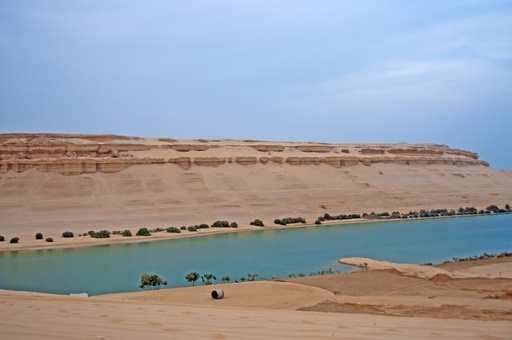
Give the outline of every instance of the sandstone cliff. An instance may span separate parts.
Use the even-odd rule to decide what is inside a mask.
[[[287,216],[302,216],[311,219],[325,212],[339,213],[441,208],[512,203],[512,176],[510,172],[494,170],[475,153],[433,144],[338,144],[219,140],[176,140],[167,138],[151,139],[110,135],[3,134],[0,140],[0,228],[21,227],[58,226],[87,225],[93,227],[120,225],[177,225],[191,223],[209,223],[217,219],[229,219],[244,223],[256,218],[281,218]]]

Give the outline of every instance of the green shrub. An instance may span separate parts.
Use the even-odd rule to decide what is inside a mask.
[[[17,237],[13,237],[15,238],[11,238],[10,243],[12,244],[17,243],[19,242],[19,238]]]
[[[88,235],[91,236],[96,232],[92,230],[90,230],[89,232],[88,230]]]
[[[167,227],[167,232],[170,233],[181,233],[181,230],[179,228],[173,227],[169,227],[168,229]]]
[[[6,241],[5,240],[4,236],[1,236],[0,234],[0,242]]]
[[[198,229],[194,226],[190,226],[186,229],[191,232],[196,232],[197,230]]]
[[[110,232],[106,230],[101,230],[97,232],[96,232],[91,235],[90,236],[94,238],[110,238]]]
[[[211,228],[209,226],[209,225],[202,223],[204,224],[200,224],[198,227],[198,228],[203,229]]]
[[[258,226],[260,227],[264,227],[264,225],[262,221],[258,219],[253,220],[255,221],[250,222],[250,225]]]
[[[182,226],[181,225],[180,230],[186,230],[187,229],[186,226]]]
[[[141,228],[137,231],[136,236],[151,236],[151,235],[148,229],[146,228]]]
[[[132,234],[130,230],[127,229],[122,232],[122,236],[128,237],[132,236]]]
[[[36,239],[39,240],[43,239],[43,234],[41,233],[37,233],[35,236]]]
[[[45,241],[48,242],[53,242],[53,238],[48,237],[48,239],[47,237]]]
[[[274,222],[276,224],[281,224],[281,220],[279,219],[275,219]]]
[[[228,221],[224,220],[225,221],[215,221],[212,225],[211,227],[216,228],[224,227],[225,228],[230,227],[230,225]]]
[[[238,226],[237,222],[232,222],[230,225],[231,228],[238,228]]]
[[[322,224],[320,220],[318,218],[315,222],[316,225],[321,225]]]
[[[66,238],[70,238],[74,237],[74,234],[73,233],[69,231],[65,231],[62,235],[62,237]]]

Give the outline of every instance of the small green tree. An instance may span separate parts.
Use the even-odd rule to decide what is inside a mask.
[[[122,236],[128,237],[132,236],[132,234],[130,230],[127,229],[122,232]]]
[[[162,285],[167,285],[167,281],[165,281],[155,274],[156,275],[143,274],[141,277],[141,283],[139,287],[139,288],[147,290],[158,289]]]
[[[250,273],[248,274],[247,275],[247,281],[251,282],[256,281],[256,280],[259,276],[259,274],[256,274]]]
[[[200,278],[200,274],[197,272],[189,272],[185,277],[188,282],[192,283],[193,286],[195,286],[196,281]]]
[[[203,285],[211,285],[216,279],[216,277],[212,274],[203,274],[201,277],[201,279],[203,283]]]
[[[229,276],[223,276],[221,279],[222,283],[229,283],[231,280]]]

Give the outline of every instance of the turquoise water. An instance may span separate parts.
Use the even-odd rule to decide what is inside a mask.
[[[249,273],[257,273],[261,278],[286,277],[291,273],[308,273],[328,269],[347,271],[353,269],[336,263],[338,258],[345,257],[365,257],[395,262],[420,263],[437,262],[487,253],[498,253],[512,250],[512,215],[499,215],[366,223],[279,230],[266,230],[123,245],[101,246],[73,249],[10,252],[0,253],[0,288],[4,289],[66,294],[88,291],[91,295],[119,292],[137,291],[141,275],[145,273],[156,274],[169,282],[168,287],[189,286],[183,277],[191,271],[215,274],[219,283],[222,276],[230,276],[232,280],[238,280]]]

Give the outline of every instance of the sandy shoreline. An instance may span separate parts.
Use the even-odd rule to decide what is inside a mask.
[[[105,245],[126,244],[149,242],[182,238],[197,237],[220,234],[272,230],[303,228],[314,228],[323,226],[338,225],[347,225],[373,223],[390,223],[400,221],[411,221],[427,219],[452,218],[471,218],[475,215],[463,215],[461,216],[451,216],[424,218],[418,218],[405,220],[397,219],[368,219],[364,218],[356,219],[323,221],[321,225],[317,225],[310,222],[304,224],[302,223],[289,224],[284,226],[273,223],[268,223],[263,227],[253,226],[247,223],[239,223],[238,228],[213,228],[199,229],[195,232],[191,232],[186,230],[179,233],[169,233],[166,231],[155,232],[148,236],[135,236],[137,229],[130,229],[133,236],[129,237],[111,234],[109,238],[93,238],[88,235],[84,235],[88,231],[74,232],[74,237],[70,238],[66,238],[62,237],[62,232],[56,233],[44,233],[44,238],[40,240],[35,239],[35,235],[24,232],[12,234],[20,238],[19,243],[9,244],[10,234],[4,234],[5,241],[0,243],[0,252],[19,251],[46,250],[84,247]],[[54,242],[45,242],[47,237],[53,238]],[[311,217],[308,221],[316,218]]]
[[[467,273],[464,279],[423,278],[404,275],[396,270],[368,270],[349,273],[281,280],[168,289],[144,292],[111,294],[86,298],[25,292],[0,291],[0,326],[5,339],[137,339],[143,337],[154,339],[236,339],[291,338],[320,339],[324,338],[363,339],[457,338],[474,339],[508,339],[512,326],[512,258],[503,258],[477,261],[449,263],[426,269],[438,268],[450,272]],[[215,289],[223,289],[226,295],[222,300],[211,299],[210,292]],[[487,278],[486,271],[503,277]]]

